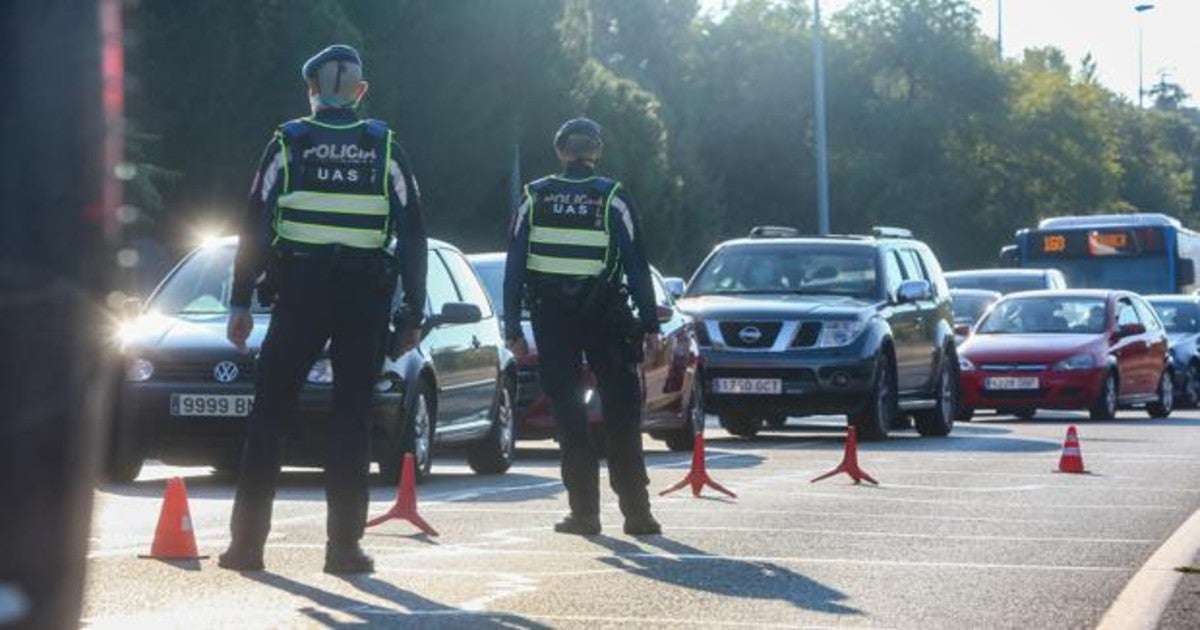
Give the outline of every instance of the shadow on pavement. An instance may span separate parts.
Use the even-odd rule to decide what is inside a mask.
[[[750,600],[781,600],[799,608],[838,615],[860,615],[861,611],[838,602],[848,598],[845,594],[774,563],[732,559],[712,555],[698,549],[662,536],[642,538],[638,541],[676,557],[664,556],[630,541],[599,535],[588,539],[610,550],[615,556],[600,559],[604,563],[632,574],[688,589]]]
[[[395,627],[424,628],[442,625],[451,619],[458,619],[462,624],[538,629],[547,627],[512,614],[464,611],[426,598],[369,575],[340,577],[340,579],[360,591],[395,604],[405,610],[379,606],[366,601],[299,582],[271,572],[248,572],[240,575],[246,578],[308,600],[317,606],[304,606],[297,611],[312,622],[326,628],[368,627]],[[352,623],[343,620],[344,615],[356,618]]]

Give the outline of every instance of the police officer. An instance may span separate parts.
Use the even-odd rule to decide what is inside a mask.
[[[313,115],[282,124],[269,142],[253,184],[236,257],[227,337],[243,351],[254,324],[248,308],[258,278],[259,300],[275,304],[258,361],[254,410],[248,425],[231,524],[232,544],[218,559],[221,567],[239,570],[263,569],[263,549],[270,527],[271,509],[281,463],[283,438],[294,415],[300,389],[311,366],[327,344],[334,374],[332,415],[327,426],[325,481],[328,512],[325,572],[358,573],[373,571],[373,561],[360,547],[368,504],[369,408],[381,364],[397,273],[403,282],[405,313],[422,313],[425,300],[426,243],[416,182],[392,130],[381,121],[360,119],[355,110],[367,90],[359,54],[350,46],[332,45],[302,65]],[[417,343],[420,321],[407,321],[398,326],[404,350]]]
[[[507,257],[504,294],[505,332],[509,348],[519,357],[529,352],[521,328],[521,308],[528,292],[533,331],[538,347],[540,385],[550,400],[557,425],[561,454],[561,475],[568,494],[570,513],[554,527],[557,532],[591,536],[599,533],[599,459],[589,439],[584,393],[579,375],[584,356],[597,381],[608,445],[608,462],[611,486],[618,495],[627,535],[660,534],[661,527],[651,514],[640,430],[641,392],[638,365],[644,349],[657,354],[660,342],[651,276],[644,253],[640,227],[630,199],[620,182],[596,175],[595,169],[602,152],[601,127],[594,121],[582,117],[564,123],[553,141],[563,172],[529,183],[514,221]],[[630,294],[638,311],[636,320],[628,307]]]

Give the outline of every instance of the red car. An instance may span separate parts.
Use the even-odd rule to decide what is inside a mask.
[[[1118,406],[1143,405],[1151,417],[1168,417],[1174,401],[1166,331],[1153,309],[1138,295],[1124,291],[1088,290],[1042,290],[1009,294],[995,304],[959,349],[961,406],[960,418],[968,421],[976,408],[996,409],[1023,417],[1032,417],[1037,409],[1087,409],[1094,420],[1114,419]]]
[[[691,318],[679,311],[658,272],[652,269],[654,287],[663,339],[662,352],[642,365],[643,405],[642,430],[653,438],[663,440],[671,450],[692,450],[695,432],[703,427],[706,418],[693,396],[692,385],[699,354]],[[530,353],[518,362],[518,388],[516,410],[516,439],[545,439],[555,436],[555,423],[548,400],[541,391],[537,377],[537,347],[529,322],[526,318],[522,323]],[[504,253],[469,254],[468,259],[482,280],[494,303],[500,306],[503,302]],[[589,425],[596,432],[602,427],[599,402],[594,389],[594,378],[585,365],[581,377],[587,386],[585,394],[588,405]]]

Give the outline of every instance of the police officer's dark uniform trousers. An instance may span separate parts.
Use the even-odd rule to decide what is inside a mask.
[[[328,508],[326,571],[336,572],[370,570],[370,561],[359,548],[367,513],[370,448],[369,410],[382,359],[398,265],[385,248],[397,217],[395,182],[387,170],[392,156],[392,133],[378,121],[359,121],[351,110],[331,110],[281,126],[274,142],[285,159],[279,172],[263,171],[254,189],[276,207],[262,213],[277,262],[278,297],[258,361],[254,412],[250,417],[231,524],[231,555],[221,560],[235,568],[258,568],[270,526],[272,505],[283,453],[283,438],[294,419],[299,392],[311,366],[327,343],[333,372],[333,414],[329,420],[324,475]],[[425,241],[415,201],[415,187],[410,179],[406,184],[412,197],[408,210],[418,218],[405,221],[405,228],[419,233],[402,235],[410,250],[404,253],[405,302],[424,302]],[[257,275],[252,244],[240,246],[233,304],[249,300],[248,279]],[[243,239],[262,238],[250,224],[243,232]],[[273,182],[274,192],[263,187]]]
[[[582,358],[596,377],[608,443],[607,454],[611,488],[617,493],[627,530],[638,522],[652,522],[640,429],[641,391],[637,357],[629,352],[631,342],[638,351],[644,333],[658,331],[648,266],[635,235],[636,223],[618,182],[594,175],[590,167],[576,162],[564,174],[535,181],[526,187],[526,198],[516,218],[506,266],[506,337],[520,338],[520,306],[526,284],[538,356],[540,385],[550,400],[556,421],[561,451],[561,475],[568,494],[571,515],[555,529],[572,533],[598,533],[599,485],[598,457],[589,439],[585,394],[580,376]],[[598,283],[619,284],[623,273],[629,276],[633,296],[641,315],[641,323],[634,322],[624,292],[602,305],[595,298]]]

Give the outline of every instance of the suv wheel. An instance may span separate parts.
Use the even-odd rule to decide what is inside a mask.
[[[774,414],[766,416],[765,421],[766,426],[772,429],[782,429],[787,423],[789,417],[785,414]]]
[[[919,411],[913,414],[917,431],[923,437],[944,437],[950,433],[958,413],[958,385],[957,372],[952,364],[957,364],[957,359],[952,352],[944,354],[944,358],[940,369],[936,386],[936,403],[933,409]]]
[[[1194,407],[1200,404],[1200,364],[1193,362],[1188,364],[1184,376],[1180,393],[1176,398],[1176,407]]]
[[[877,361],[873,390],[870,400],[862,410],[849,415],[849,421],[856,429],[859,438],[868,441],[882,440],[887,438],[888,431],[898,413],[892,362],[885,353],[881,353]]]
[[[1116,416],[1119,387],[1115,374],[1110,371],[1105,375],[1097,401],[1089,410],[1090,420],[1101,421],[1113,420]]]
[[[421,379],[414,401],[398,414],[399,425],[395,427],[391,444],[386,450],[379,464],[380,470],[384,477],[393,483],[398,482],[405,453],[411,452],[414,456],[416,482],[423,481],[430,475],[432,460],[432,435],[434,428],[434,413],[432,388],[427,380]],[[411,440],[406,436],[411,427]]]
[[[706,413],[704,409],[703,393],[698,379],[693,386],[685,413],[685,424],[678,429],[667,433],[664,437],[667,447],[673,451],[693,451],[695,444],[695,437],[697,433],[703,432],[706,419]]]
[[[956,419],[956,421],[963,422],[971,422],[975,414],[975,410],[968,407],[964,407],[960,405]]]
[[[509,385],[506,378],[501,382],[491,414],[492,425],[491,429],[485,438],[470,445],[467,450],[467,462],[476,474],[497,474],[506,472],[513,462],[515,446],[514,418]]]
[[[1147,412],[1151,418],[1159,419],[1168,417],[1172,412],[1174,403],[1173,384],[1173,377],[1172,372],[1168,369],[1164,369],[1160,377],[1160,382],[1158,388],[1158,396],[1156,400],[1147,404],[1146,408]]]
[[[113,483],[129,483],[134,481],[141,473],[144,461],[142,449],[135,445],[128,445],[114,444],[110,449],[104,470],[106,481]]]
[[[749,438],[755,437],[761,428],[762,423],[761,418],[746,414],[738,413],[734,414],[724,414],[719,417],[720,424],[730,434],[738,437]]]

